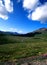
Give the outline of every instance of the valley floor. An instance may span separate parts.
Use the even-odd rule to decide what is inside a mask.
[[[0,62],[5,62],[6,63],[18,62],[18,64],[17,65],[30,65],[30,62],[32,65],[35,65],[35,64],[37,65],[38,64],[39,65],[38,63],[40,63],[41,62],[41,64],[40,65],[44,64],[43,65],[47,65],[47,34],[43,34],[43,35],[37,35],[35,37],[20,37],[20,36],[11,36],[11,35],[0,35]],[[36,57],[39,56],[38,59],[37,58],[33,58],[33,60],[30,59],[30,56],[31,58],[36,56]],[[6,61],[9,61],[9,62],[6,62]],[[41,56],[42,54],[43,56]],[[22,61],[23,63],[21,63]],[[14,63],[13,65],[15,65]],[[26,58],[24,59],[24,58]],[[11,62],[11,61],[13,61]],[[43,63],[43,62],[45,62]],[[44,55],[43,54],[44,54]],[[45,54],[46,54],[46,55]],[[29,61],[28,61],[29,60]],[[26,61],[26,62],[25,61]],[[24,64],[25,63],[25,64]],[[33,63],[33,64],[32,63]],[[37,64],[36,63],[37,63]],[[1,65],[1,64],[0,64]],[[3,65],[3,64],[2,64]],[[10,64],[11,65],[11,64]]]

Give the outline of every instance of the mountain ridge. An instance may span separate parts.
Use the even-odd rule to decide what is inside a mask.
[[[47,34],[47,28],[40,28],[36,30],[35,31],[24,34],[21,34],[17,32],[8,32],[0,31],[0,34],[11,35],[22,36],[30,36],[28,37],[33,36],[35,36],[37,34],[41,34],[46,32]]]

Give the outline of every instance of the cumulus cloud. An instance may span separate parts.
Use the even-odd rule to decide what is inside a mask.
[[[47,18],[47,3],[45,3],[45,4],[41,6],[36,8],[34,12],[33,12],[31,16],[32,20],[38,20],[42,22],[42,23],[46,22]]]
[[[42,22],[40,23],[45,23],[47,20],[47,2],[46,2],[42,5],[40,1],[38,0],[23,0],[23,6],[25,10],[28,9],[28,16],[27,17],[32,20],[36,20]],[[29,11],[30,9],[30,13]]]
[[[3,4],[2,5],[2,1],[0,0],[0,18],[4,19],[4,20],[8,19],[8,18],[7,14],[6,16],[7,12]]]
[[[13,3],[9,0],[0,0],[0,18],[4,19],[5,20],[9,19],[8,18],[8,13],[13,12]],[[4,2],[4,3],[3,4],[3,2]]]
[[[9,0],[4,0],[5,7],[8,12],[13,12],[13,3]]]
[[[23,5],[24,9],[33,10],[38,6],[36,5],[40,5],[39,4],[38,0],[23,0]]]

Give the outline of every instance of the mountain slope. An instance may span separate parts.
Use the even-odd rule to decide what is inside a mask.
[[[0,35],[18,35],[20,33],[14,32],[8,32],[0,31]]]
[[[20,34],[19,36],[29,37],[33,37],[37,35],[40,35],[47,34],[47,28],[41,28],[32,32],[30,32],[26,34]]]

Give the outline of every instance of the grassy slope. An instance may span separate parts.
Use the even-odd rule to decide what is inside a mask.
[[[17,60],[15,59],[26,57],[33,56],[40,55],[44,53],[47,53],[47,33],[45,34],[35,35],[35,37],[25,37],[13,36],[7,35],[9,36],[5,35],[7,36],[3,35],[5,36],[1,35],[0,36],[0,61],[13,60]]]

